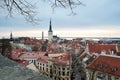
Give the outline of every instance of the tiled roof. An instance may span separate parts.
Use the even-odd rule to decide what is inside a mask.
[[[55,63],[56,64],[65,66],[66,65],[70,65],[70,55],[71,57],[70,53],[65,53],[65,55],[57,57],[57,59],[56,57],[54,61]]]
[[[47,63],[48,61],[48,57],[46,56],[42,56],[44,57],[40,57],[36,60],[39,62],[42,62]]]
[[[25,60],[15,60],[16,62],[24,66],[30,65],[29,64],[29,62]]]
[[[92,55],[86,62],[86,64],[91,64],[95,59],[96,61],[97,56],[96,55]]]
[[[47,63],[48,61],[48,53],[44,52],[39,52],[39,58],[37,60],[38,62],[42,62]]]
[[[89,69],[90,69],[94,70],[99,71],[110,74],[117,76],[120,76],[120,57],[118,57],[112,56],[114,57],[110,56],[107,56],[103,55],[105,56],[101,55],[97,58],[95,58],[97,59],[86,67]]]
[[[20,59],[29,58],[33,58],[37,59],[39,57],[38,54],[39,53],[31,52],[25,52],[19,56]]]
[[[17,59],[18,57],[21,53],[22,52],[26,51],[24,50],[26,49],[20,48],[18,49],[12,49],[11,55],[12,59]]]
[[[99,53],[100,55],[101,51],[105,50],[104,51],[107,53],[105,54],[110,54],[110,50],[114,50],[115,52],[116,48],[116,45],[114,44],[88,44],[90,54],[91,53]]]

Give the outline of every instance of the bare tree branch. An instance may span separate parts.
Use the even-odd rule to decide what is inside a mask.
[[[5,8],[8,12],[8,16],[12,17],[13,13],[20,13],[22,16],[23,14],[23,16],[26,20],[27,21],[31,23],[35,23],[36,25],[37,21],[39,21],[38,17],[37,19],[36,16],[35,5],[33,5],[25,0],[3,0],[0,2],[4,3],[5,6],[1,5],[0,4],[0,8]]]
[[[79,5],[85,5],[79,0],[49,0],[47,1],[51,2],[52,5],[51,6],[53,9],[57,7],[70,8],[71,12],[71,14],[75,15],[77,13],[74,13],[73,8],[74,8]]]
[[[35,23],[40,20],[37,18],[36,17],[36,13],[35,9],[36,9],[35,5],[32,4],[34,3],[30,3],[30,0],[1,0],[0,3],[0,10],[2,8],[7,10],[8,12],[8,16],[13,17],[11,16],[15,13],[18,13],[22,15],[26,20],[27,21],[31,23]],[[51,3],[52,8],[61,7],[66,8],[70,8],[71,12],[73,13],[74,12],[73,9],[75,7],[78,5],[82,5],[82,2],[79,0],[44,0],[42,1],[47,1]]]

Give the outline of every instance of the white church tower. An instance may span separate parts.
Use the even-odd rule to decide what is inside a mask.
[[[50,18],[50,23],[48,33],[48,40],[51,41],[53,37],[52,25],[51,24],[51,20]]]

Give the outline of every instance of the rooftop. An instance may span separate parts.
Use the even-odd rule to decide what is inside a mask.
[[[86,67],[89,68],[87,69],[91,69],[94,70],[99,71],[110,74],[117,76],[120,76],[120,57],[115,56],[101,55],[99,56],[97,56],[99,57],[94,60],[96,61],[94,61]]]

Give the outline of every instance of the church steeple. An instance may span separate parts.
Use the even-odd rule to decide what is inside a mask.
[[[12,31],[10,34],[10,38],[12,41],[13,38]]]
[[[48,33],[48,40],[51,41],[53,37],[53,33],[52,28],[51,20],[50,18],[50,23]]]
[[[47,32],[52,32],[52,28],[51,19],[50,20],[49,31]]]
[[[13,36],[11,31],[10,36],[10,41],[13,41]]]

